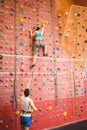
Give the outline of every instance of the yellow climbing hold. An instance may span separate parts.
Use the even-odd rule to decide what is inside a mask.
[[[27,43],[25,43],[25,46],[29,46],[29,44]]]
[[[52,110],[52,106],[49,106],[48,110]]]
[[[20,111],[16,111],[15,114],[18,115],[20,114]]]
[[[17,102],[20,103],[20,101],[21,100],[17,99]]]
[[[41,23],[44,24],[48,24],[48,21],[44,20],[41,20]]]
[[[25,7],[21,4],[20,7],[22,9]]]
[[[67,116],[67,112],[64,112],[63,115],[64,117]]]
[[[24,19],[20,17],[17,19],[21,22],[24,22]]]

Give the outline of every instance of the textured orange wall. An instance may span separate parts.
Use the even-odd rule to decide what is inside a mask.
[[[87,0],[74,0],[74,3],[77,5],[83,6],[87,7]]]
[[[55,0],[55,4],[56,10],[57,10],[61,9],[59,10],[64,9],[68,7],[75,2],[72,1],[74,0]]]

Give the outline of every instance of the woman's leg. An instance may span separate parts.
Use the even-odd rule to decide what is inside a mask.
[[[30,67],[31,70],[35,65],[36,63],[36,59],[39,47],[35,46],[34,49],[33,56],[34,54],[33,58],[33,62],[31,66]]]

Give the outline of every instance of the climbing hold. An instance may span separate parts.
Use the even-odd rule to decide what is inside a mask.
[[[21,100],[17,99],[17,102],[20,103],[20,101]]]
[[[14,103],[14,100],[10,100],[11,103]]]
[[[50,58],[50,62],[54,62],[54,61],[53,57],[51,60]]]
[[[8,46],[9,42],[8,39],[7,41],[6,39],[5,44],[7,44]]]
[[[0,55],[0,59],[3,59],[3,57],[4,56]]]
[[[42,110],[42,108],[39,108],[40,113]]]
[[[10,75],[13,76],[14,74],[14,72],[10,72]]]
[[[63,36],[63,32],[59,32],[60,37],[62,34]]]
[[[4,36],[1,32],[0,35],[0,37],[3,37]]]
[[[0,69],[2,69],[2,66],[0,66]]]
[[[3,122],[3,120],[0,120],[0,124],[4,123]]]
[[[58,18],[62,17],[61,13],[60,15],[59,13]]]
[[[10,118],[10,121],[13,122],[14,120],[14,118]]]
[[[64,112],[63,115],[64,117],[67,116],[67,112]]]
[[[84,43],[87,43],[87,40],[85,40]]]
[[[67,10],[65,13],[65,16],[68,16],[69,12]]]
[[[18,43],[21,45],[19,46],[24,46],[24,43],[22,42]]]
[[[25,70],[22,66],[20,69],[20,71],[25,72]]]
[[[46,82],[43,82],[42,85],[45,86],[46,84]]]
[[[21,61],[20,64],[23,65],[24,65],[24,61]]]
[[[20,7],[22,10],[24,8],[23,4],[21,4]]]
[[[5,128],[8,128],[8,125],[6,125]]]
[[[5,87],[8,87],[8,84],[5,84]]]
[[[52,106],[49,106],[48,110],[52,110]]]
[[[0,100],[2,98],[1,94],[0,96]]]
[[[20,111],[16,111],[15,114],[18,115],[20,114]]]
[[[17,19],[21,22],[24,22],[24,19],[20,17],[20,18]]]
[[[75,13],[75,17],[76,16],[80,17],[81,14],[79,13]]]

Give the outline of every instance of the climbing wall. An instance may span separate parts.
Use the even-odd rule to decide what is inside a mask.
[[[33,119],[31,127],[31,130],[41,130],[50,128],[62,125],[67,123],[86,118],[87,113],[86,108],[87,110],[87,105],[86,101],[87,97],[86,93],[87,89],[87,78],[86,74],[87,62],[87,58],[86,60],[87,55],[86,51],[87,45],[86,46],[87,41],[86,37],[87,29],[87,21],[86,17],[87,9],[83,7],[73,6],[64,14],[60,12],[60,14],[56,15],[55,10],[55,4],[53,0],[9,0],[11,1],[5,0],[0,0],[0,42],[1,40],[0,47],[0,103],[0,129],[3,130],[7,129],[10,130],[20,130],[20,98],[24,90],[27,86],[29,80],[30,84],[29,88],[31,92],[30,96],[34,100],[35,104],[38,109],[39,110],[31,115],[33,115]],[[45,27],[44,40],[47,45],[48,57],[43,57],[42,49],[41,47],[38,53],[36,66],[31,71],[29,67],[32,63],[32,40],[29,36],[29,29],[34,29],[38,24],[40,25],[45,22]],[[66,23],[64,23],[63,19],[66,19]],[[65,30],[64,31],[63,26],[65,26]]]

